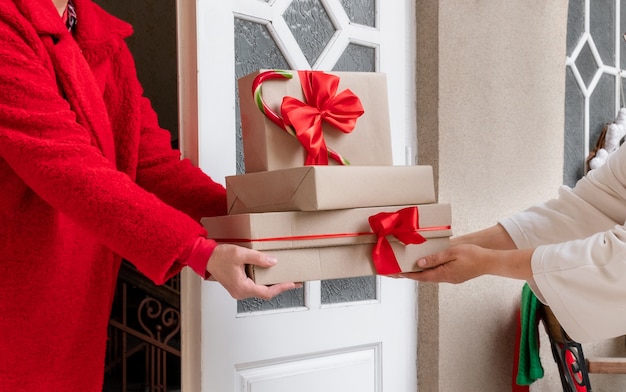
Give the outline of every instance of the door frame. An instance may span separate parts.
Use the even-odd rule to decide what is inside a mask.
[[[198,144],[197,140],[198,130],[197,46],[196,5],[195,1],[176,0],[178,77],[179,147],[182,157],[190,160],[194,165],[198,166]],[[180,306],[181,324],[181,390],[185,392],[201,392],[201,351],[198,343],[201,338],[201,278],[188,268],[184,268],[181,272]]]

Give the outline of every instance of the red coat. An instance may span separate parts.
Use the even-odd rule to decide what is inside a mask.
[[[157,284],[165,281],[184,267],[177,259],[197,238],[206,234],[198,222],[201,217],[225,213],[225,190],[170,148],[170,133],[160,128],[150,103],[142,94],[131,55],[123,40],[133,32],[131,26],[111,16],[89,0],[74,0],[78,16],[73,37],[68,33],[51,0],[0,0],[0,391],[60,391],[101,392],[107,324],[121,256],[126,258]]]

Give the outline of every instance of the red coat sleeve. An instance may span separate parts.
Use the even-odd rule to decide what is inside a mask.
[[[145,189],[158,195],[162,200],[186,213],[198,221],[203,217],[226,214],[226,193],[223,186],[215,182],[187,159],[181,160],[180,152],[171,148],[171,134],[159,126],[158,119],[148,99],[143,96],[143,90],[136,75],[134,61],[126,45],[122,44],[118,53],[113,58],[113,75],[107,86],[107,101],[114,119],[120,119],[113,126],[127,127],[128,118],[137,118],[139,123],[139,140],[137,148],[128,140],[119,141],[120,145],[127,146],[132,150],[137,150],[136,182]]]
[[[170,149],[170,133],[159,128],[156,115],[147,99],[143,98],[141,101],[142,119],[141,141],[139,151],[139,161],[137,173],[137,183],[146,189],[158,195],[162,200],[186,213],[198,221],[203,217],[221,215],[225,215],[227,211],[226,194],[224,187],[220,184],[215,182],[187,159],[181,160],[179,151]]]
[[[125,129],[112,129],[116,152],[115,163],[99,147],[94,132],[110,121],[111,127],[125,123],[107,118],[106,113],[91,110],[103,100],[98,81],[86,63],[77,59],[69,35],[54,43],[54,50],[68,50],[67,56],[60,52],[57,58],[68,62],[60,64],[63,69],[53,72],[53,62],[47,57],[46,48],[31,31],[15,31],[14,27],[0,26],[0,157],[4,162],[0,176],[17,176],[26,185],[23,193],[5,196],[15,198],[8,205],[28,208],[28,197],[39,197],[62,214],[79,223],[113,251],[132,262],[145,274],[158,284],[164,282],[182,267],[177,261],[180,255],[206,233],[197,220],[200,214],[223,212],[223,190],[198,170],[176,158],[176,152],[163,147],[163,130],[158,130],[144,99],[142,105],[129,109],[143,113],[140,117],[130,117]],[[88,104],[83,107],[71,107],[60,91],[57,82],[59,75],[71,79],[73,90],[69,93]],[[128,150],[137,139],[141,140],[138,153]],[[139,138],[133,134],[137,121],[141,122]],[[186,203],[195,205],[184,213],[175,207],[184,208]],[[127,143],[118,142],[126,138],[132,141]]]

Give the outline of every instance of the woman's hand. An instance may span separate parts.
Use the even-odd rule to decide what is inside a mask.
[[[399,276],[423,282],[441,282],[458,284],[483,275],[494,275],[524,280],[532,280],[531,259],[534,249],[512,250],[499,250],[487,249],[476,245],[466,244],[459,244],[451,247],[441,252],[424,257],[417,261],[418,267],[424,269],[419,272],[404,273]]]
[[[263,267],[271,267],[277,263],[276,259],[258,251],[230,244],[220,244],[214,250],[207,264],[207,270],[215,280],[222,284],[232,297],[236,299],[243,299],[251,297],[255,297],[268,300],[285,291],[301,287],[302,283],[282,283],[270,286],[258,285],[246,275],[245,268],[245,264],[251,264]]]

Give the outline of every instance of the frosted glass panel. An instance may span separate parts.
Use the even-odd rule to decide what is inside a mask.
[[[585,13],[584,0],[570,0],[568,7],[568,16],[567,39],[567,55],[571,54],[585,31]]]
[[[271,301],[266,301],[261,299],[253,298],[237,301],[237,313],[244,313],[256,311],[300,307],[304,306],[304,289],[302,288],[285,292],[275,297]]]
[[[350,71],[371,72],[375,71],[375,57],[376,53],[374,48],[364,46],[350,43],[336,64],[333,70],[336,71]]]
[[[613,121],[615,117],[615,76],[603,73],[589,100],[589,149],[593,149],[604,125]]]
[[[349,18],[352,23],[361,24],[366,26],[375,27],[375,0],[342,0],[341,2],[344,7]]]
[[[325,9],[319,0],[298,0],[291,3],[284,13],[283,17],[292,32],[302,51],[310,64],[314,64],[317,59],[334,34],[335,29]]]
[[[236,76],[240,77],[255,71],[260,68],[288,68],[287,61],[276,44],[265,25],[246,20],[235,18],[235,58]]]
[[[616,0],[570,0],[569,5],[566,61],[567,59],[565,110],[565,150],[563,180],[566,185],[573,186],[584,174],[586,169],[585,162],[589,152],[593,150],[605,124],[613,122],[619,109],[624,104],[615,98],[619,96],[619,75],[625,62],[626,44],[621,36],[626,32],[625,7]],[[615,26],[620,26],[622,30],[616,30]],[[616,13],[619,5],[620,13]],[[588,12],[585,4],[589,5]],[[618,49],[620,54],[617,58]]]
[[[327,280],[321,282],[321,304],[327,304],[352,302],[376,299],[376,276],[363,277],[347,279]]]
[[[580,74],[583,80],[585,87],[590,86],[592,80],[599,68],[599,64],[597,63],[589,44],[590,43],[585,43],[577,58],[575,63]]]
[[[602,61],[609,64],[614,64],[615,60],[615,19],[616,7],[615,0],[592,0],[590,8],[590,31]]]
[[[582,92],[576,83],[572,71],[568,68],[566,71],[566,92],[565,115],[565,131],[564,168],[563,185],[573,186],[577,180],[581,178],[584,173],[584,123],[584,98]]]

